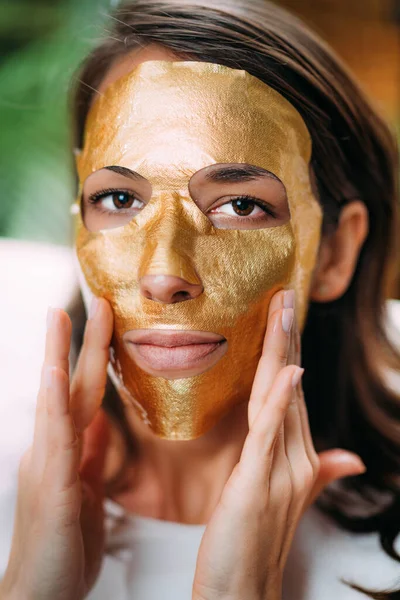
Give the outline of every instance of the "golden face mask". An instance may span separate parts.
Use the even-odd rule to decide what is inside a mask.
[[[129,168],[147,179],[152,187],[151,201],[128,223],[113,229],[89,232],[78,214],[76,249],[84,279],[92,294],[106,298],[112,306],[116,320],[111,360],[123,401],[135,407],[141,417],[158,436],[171,439],[192,439],[204,434],[236,404],[248,400],[263,342],[270,299],[278,289],[293,287],[296,293],[296,308],[301,327],[305,317],[310,281],[320,239],[321,209],[311,190],[309,167],[311,140],[304,122],[293,106],[277,92],[246,72],[208,63],[151,61],[143,63],[132,72],[111,84],[92,106],[86,124],[84,148],[77,161],[81,189],[86,178],[96,170],[113,165]],[[290,222],[276,228],[236,230],[216,228],[190,197],[188,185],[191,177],[202,168],[221,163],[246,163],[272,172],[285,186],[291,217]],[[198,375],[181,379],[168,379],[152,376],[138,367],[128,354],[122,338],[128,330],[152,328],[214,332],[226,338],[228,345],[225,355],[210,369]],[[163,304],[143,296],[139,288],[139,278],[148,273],[179,276],[191,283],[202,282],[203,292],[195,298],[171,304]]]

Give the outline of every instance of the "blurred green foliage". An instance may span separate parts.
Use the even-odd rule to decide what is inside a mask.
[[[0,160],[0,236],[46,241],[68,245],[71,240],[71,221],[69,209],[75,195],[68,109],[68,94],[70,83],[82,59],[103,33],[104,20],[113,4],[110,0],[35,0],[0,0]]]

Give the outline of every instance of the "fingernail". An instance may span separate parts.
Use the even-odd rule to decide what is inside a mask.
[[[291,329],[293,323],[294,313],[292,308],[285,308],[282,313],[282,326],[283,330],[287,333],[289,333]]]
[[[295,297],[294,290],[288,290],[284,292],[283,307],[286,308],[294,308]]]
[[[99,300],[97,297],[93,297],[93,299],[92,299],[89,311],[89,320],[93,319],[95,316],[97,312],[99,304]]]
[[[45,388],[48,389],[52,387],[53,383],[53,376],[55,368],[54,366],[46,366],[45,371]]]
[[[53,317],[54,317],[55,309],[51,307],[48,307],[47,315],[46,320],[46,327],[48,331],[52,325]]]
[[[297,367],[292,377],[292,387],[295,388],[296,388],[300,381],[304,372],[304,369],[299,367]]]

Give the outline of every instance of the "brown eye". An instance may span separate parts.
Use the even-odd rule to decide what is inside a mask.
[[[230,201],[215,208],[210,211],[210,214],[215,215],[224,215],[235,218],[238,217],[244,218],[248,216],[252,218],[275,218],[275,216],[270,209],[262,205],[262,201],[251,198],[253,197],[241,196],[235,198]]]
[[[89,203],[95,206],[99,206],[104,210],[111,213],[116,213],[123,209],[127,210],[131,209],[140,210],[145,204],[135,196],[132,192],[124,191],[116,191],[108,190],[89,197]]]
[[[250,215],[253,211],[255,206],[255,204],[253,201],[245,199],[237,199],[232,201],[232,207],[235,213],[240,216],[246,216]]]
[[[135,199],[132,195],[125,193],[115,193],[111,195],[114,206],[119,209],[124,208],[131,208]]]

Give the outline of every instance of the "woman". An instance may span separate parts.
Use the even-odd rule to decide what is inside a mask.
[[[76,248],[83,294],[90,307],[84,342],[70,391],[68,375],[71,324],[64,311],[50,310],[41,390],[38,399],[34,442],[21,461],[17,514],[9,563],[2,585],[2,598],[45,598],[167,597],[166,580],[174,598],[189,597],[177,571],[167,580],[155,546],[145,547],[164,520],[172,543],[184,526],[204,534],[190,579],[195,600],[358,597],[361,592],[375,598],[397,598],[399,591],[381,593],[365,590],[381,582],[374,567],[394,577],[399,559],[394,545],[399,529],[399,401],[385,381],[388,368],[398,367],[398,356],[386,337],[383,324],[385,291],[396,239],[396,154],[391,136],[334,55],[297,20],[266,2],[134,2],[117,11],[109,38],[92,53],[83,66],[75,96],[77,168],[80,181]],[[104,534],[103,495],[134,516],[125,545],[135,547],[133,574],[118,561],[107,565],[110,579],[100,576]],[[317,499],[320,510],[350,532],[341,546],[332,524],[324,529],[326,545],[304,556],[298,531],[313,544],[319,515],[310,506]],[[120,395],[106,393],[102,410],[110,343],[113,381]],[[111,422],[117,423],[130,451],[126,456],[111,433]],[[299,327],[302,331],[302,359],[307,415],[301,383]],[[378,534],[383,549],[372,553],[369,544]],[[374,533],[363,546],[357,533]],[[107,456],[106,490],[101,473]],[[139,529],[151,517],[151,529]]]

